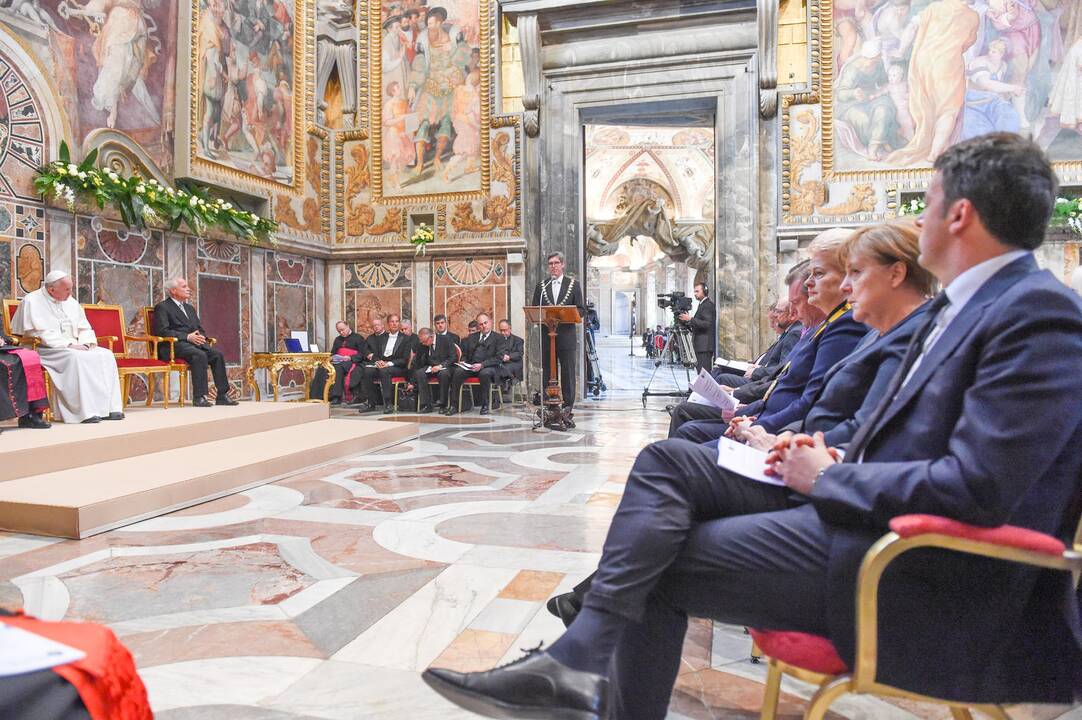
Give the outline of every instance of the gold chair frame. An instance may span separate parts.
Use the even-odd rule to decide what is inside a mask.
[[[169,408],[170,376],[171,366],[154,366],[118,367],[119,379],[121,383],[122,407],[126,408],[129,400],[131,375],[145,375],[147,379],[147,392],[146,407],[153,406],[153,375],[162,375],[163,408]],[[104,341],[110,341],[108,346],[111,350],[114,342],[121,342],[124,349],[120,352],[113,351],[117,359],[141,359],[131,356],[128,350],[128,342],[147,342],[149,359],[158,361],[157,352],[159,343],[173,340],[147,334],[141,336],[129,335],[125,333],[123,337],[98,335],[98,345],[102,346]],[[121,328],[127,328],[123,306],[100,303],[89,306],[96,309],[117,311]]]
[[[810,700],[804,716],[805,720],[823,720],[833,702],[846,693],[902,698],[948,706],[954,720],[973,720],[970,709],[975,709],[996,720],[1011,720],[1000,704],[966,704],[923,695],[881,683],[876,679],[878,640],[877,634],[879,585],[884,572],[893,560],[904,553],[921,548],[936,548],[1072,573],[1076,586],[1082,573],[1082,520],[1079,521],[1072,547],[1059,556],[936,533],[928,533],[905,538],[889,531],[866,552],[859,573],[857,587],[857,642],[855,666],[851,672],[839,675],[828,675],[810,671],[770,657],[760,720],[776,720],[782,675],[788,675],[820,687]]]
[[[190,366],[187,362],[177,362],[175,356],[175,346],[176,338],[164,336],[154,336],[161,342],[169,343],[169,359],[171,370],[178,372],[179,385],[178,396],[178,404],[180,408],[184,406],[188,386]],[[144,331],[149,337],[152,329],[151,316],[154,310],[154,306],[143,306],[142,311]],[[216,344],[216,338],[207,337],[207,342],[210,347]]]

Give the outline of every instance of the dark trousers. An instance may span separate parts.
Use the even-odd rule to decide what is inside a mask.
[[[175,345],[175,358],[187,361],[189,366],[193,392],[193,399],[206,397],[208,393],[207,371],[209,367],[212,374],[217,391],[219,397],[226,397],[230,388],[223,354],[209,345],[198,346],[186,341],[177,341]]]
[[[483,407],[488,407],[491,388],[494,383],[498,385],[500,376],[500,368],[497,366],[483,368],[478,374],[480,381],[481,403]]]
[[[328,401],[342,401],[345,377],[353,366],[352,361],[332,363],[335,371],[335,379],[328,393]],[[328,377],[327,371],[322,367],[317,367],[314,372],[310,388],[310,398],[322,400],[324,387]]]
[[[688,615],[709,618],[726,623],[827,635],[826,592],[830,535],[812,507],[786,489],[740,478],[717,467],[713,451],[681,440],[666,440],[650,445],[638,455],[606,540],[601,561],[584,606],[623,617],[627,623],[610,664],[610,680],[614,689],[612,716],[627,720],[662,720],[666,715],[672,688],[678,672]]]
[[[363,384],[362,386],[367,394],[367,400],[370,405],[376,405],[382,403],[386,408],[393,405],[393,393],[392,376],[402,377],[405,373],[404,369],[393,366],[381,368],[371,367],[364,368]]]
[[[699,372],[704,369],[708,371],[711,369],[713,362],[713,351],[696,351],[696,368]]]
[[[719,417],[694,419],[684,423],[674,432],[669,436],[700,444],[715,441],[724,435],[729,423]]]
[[[518,362],[501,363],[499,376],[500,381],[509,385],[514,383],[517,380],[521,380],[523,376],[523,363],[519,360]]]
[[[725,373],[715,378],[720,385],[726,386],[732,388],[740,387],[751,382],[750,379],[740,375]]]
[[[707,405],[685,401],[678,404],[672,409],[668,438],[676,437],[677,430],[690,421],[706,419],[722,420],[722,414],[721,410],[711,405]]]
[[[478,377],[481,383],[482,398],[481,400],[482,406],[487,406],[487,388],[490,386],[494,376],[490,373],[484,376],[483,373],[492,368],[484,368],[480,371],[471,371],[455,366],[453,372],[450,391],[452,396],[447,400],[449,404],[457,408],[460,392],[467,378]],[[469,405],[472,409],[472,393],[471,396],[471,401]],[[462,410],[466,407],[464,403],[464,407],[457,409]]]
[[[410,371],[410,381],[413,385],[417,394],[418,400],[418,408],[433,405],[432,392],[429,381],[437,377],[435,374],[428,374],[425,368],[421,368]]]
[[[557,339],[557,361],[559,368],[559,379],[562,391],[563,405],[568,408],[573,407],[576,397],[577,344],[575,340],[563,340]],[[550,352],[547,334],[542,356],[543,372],[543,381],[546,386],[552,373],[550,366]]]

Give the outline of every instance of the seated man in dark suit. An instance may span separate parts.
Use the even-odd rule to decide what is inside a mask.
[[[338,321],[335,326],[337,333],[331,348],[331,359],[335,372],[335,378],[331,388],[328,392],[328,399],[331,405],[341,405],[344,389],[344,381],[351,368],[354,367],[353,358],[361,354],[365,344],[365,337],[353,331],[349,324],[344,321]],[[310,399],[322,399],[322,393],[328,376],[324,368],[320,367],[314,372],[310,393]],[[340,353],[344,348],[346,353]]]
[[[212,371],[217,392],[215,405],[237,405],[229,396],[230,384],[227,376],[225,360],[221,352],[210,346],[195,309],[187,302],[191,295],[191,289],[184,278],[175,278],[166,282],[165,286],[170,297],[158,303],[154,309],[154,324],[153,333],[158,336],[172,337],[178,339],[174,344],[174,357],[189,362],[193,394],[193,405],[197,407],[209,407],[207,373],[208,368]],[[169,346],[163,343],[158,346],[158,360],[169,360]]]
[[[447,334],[439,335],[426,328],[422,328],[417,334],[418,344],[410,361],[409,376],[411,384],[418,395],[419,401],[418,406],[419,412],[427,414],[433,411],[433,401],[429,381],[435,378],[439,379],[440,396],[438,400],[441,407],[445,404],[457,352],[456,345]]]
[[[791,313],[788,300],[780,300],[769,308],[768,317],[771,328],[777,333],[778,338],[744,373],[738,374],[714,371],[712,375],[719,384],[735,389],[770,376],[782,366],[792,349],[800,339],[803,327],[796,315]]]
[[[361,352],[352,357],[352,362],[357,366],[350,376],[350,392],[352,399],[351,406],[358,407],[368,402],[366,388],[364,382],[364,368],[366,364],[374,363],[382,351],[382,343],[386,336],[383,320],[379,317],[375,317],[370,320],[371,332],[365,341]]]
[[[461,341],[460,337],[455,333],[448,330],[448,320],[445,314],[436,314],[433,319],[433,323],[434,333],[438,336],[447,336],[457,346]]]
[[[384,414],[394,413],[394,403],[392,378],[396,376],[405,376],[411,350],[409,339],[401,333],[399,315],[390,313],[387,318],[387,332],[379,341],[378,351],[373,354],[373,359],[365,364],[363,370],[364,378],[363,387],[367,394],[367,401],[358,408],[358,413],[365,413],[373,410],[382,401]]]
[[[468,365],[469,369],[456,365],[453,372],[450,397],[445,415],[450,416],[455,414],[460,410],[455,404],[465,380],[470,377],[480,377],[481,404],[480,415],[489,415],[488,397],[494,373],[482,375],[484,368],[494,368],[500,363],[497,355],[498,339],[492,328],[491,318],[488,314],[482,313],[477,316],[478,332],[471,335],[462,343],[461,363]]]
[[[464,674],[429,669],[424,679],[447,698],[474,710],[546,716],[665,718],[690,614],[727,623],[815,634],[827,638],[850,668],[854,663],[856,579],[863,557],[896,517],[922,512],[984,527],[1008,524],[1069,540],[1077,523],[1082,470],[1082,301],[1049,272],[1039,270],[1032,252],[1043,242],[1058,186],[1051,164],[1034,142],[999,132],[961,142],[938,156],[921,220],[920,261],[947,287],[929,307],[881,401],[852,438],[843,463],[830,454],[821,436],[795,438],[774,465],[790,489],[811,499],[798,507],[735,517],[718,516],[718,508],[729,501],[684,456],[696,446],[676,439],[653,444],[639,455],[607,538],[599,569],[582,611],[567,633],[546,650],[494,671]],[[914,693],[982,703],[1072,702],[1082,658],[1073,578],[1067,573],[927,548],[897,558],[883,580],[878,598],[877,682]]]
[[[504,393],[510,392],[511,384],[516,381],[522,381],[523,374],[524,339],[513,334],[510,320],[504,319],[498,323],[498,330],[502,340],[497,349],[497,355],[500,362],[497,375]]]
[[[802,263],[788,273],[786,277],[788,289],[788,303],[794,315],[804,327],[814,328],[826,319],[825,313],[807,302],[807,289],[805,283],[810,274],[807,268],[807,263]],[[686,423],[695,420],[713,420],[723,423],[724,419],[720,409],[712,405],[685,401],[674,406],[670,412],[670,424],[668,437],[673,437],[679,428]],[[753,396],[745,395],[736,397],[743,403],[759,399],[780,376],[790,368],[784,363],[763,379],[737,389],[738,392],[761,384],[761,390]],[[810,341],[810,332],[803,337],[797,337],[797,341],[785,358],[786,363]]]

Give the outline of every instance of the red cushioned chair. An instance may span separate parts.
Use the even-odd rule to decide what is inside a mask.
[[[144,306],[142,310],[144,322],[144,331],[148,337],[152,337],[159,343],[168,343],[171,370],[178,372],[180,384],[178,396],[178,404],[183,408],[188,385],[189,365],[186,360],[175,357],[174,345],[177,339],[170,337],[160,337],[151,335],[153,328],[154,306]],[[212,347],[216,342],[215,338],[207,337],[207,343]]]
[[[97,344],[114,352],[121,384],[123,406],[127,406],[131,375],[145,375],[147,379],[147,395],[146,406],[151,406],[153,402],[153,376],[158,375],[162,377],[163,397],[163,406],[168,409],[170,372],[172,367],[170,362],[157,359],[157,347],[164,339],[149,335],[139,336],[127,335],[122,306],[96,304],[82,306],[88,321],[97,336]],[[146,342],[149,357],[133,357],[129,355],[128,342]]]
[[[905,698],[947,705],[956,720],[972,720],[971,707],[997,720],[1011,720],[999,705],[961,705],[946,700],[920,695],[876,681],[877,661],[878,596],[880,579],[891,562],[901,554],[914,549],[932,547],[1074,573],[1076,583],[1082,568],[1082,524],[1081,520],[1071,550],[1056,538],[1036,531],[1010,526],[982,528],[931,515],[909,515],[895,518],[890,524],[891,530],[867,551],[861,566],[857,586],[857,633],[856,668],[848,668],[829,639],[805,633],[751,630],[755,645],[770,661],[760,720],[774,720],[777,714],[781,677],[786,674],[819,686],[804,715],[806,720],[822,720],[835,700],[846,693],[868,694]]]
[[[3,330],[6,335],[15,339],[18,344],[34,349],[41,343],[40,339],[34,337],[17,335],[11,331],[11,322],[20,304],[19,299],[3,299],[4,310],[2,316]],[[49,373],[43,369],[44,380],[47,399],[49,400],[49,407],[45,411],[45,419],[51,422],[53,418],[51,407],[53,392]]]

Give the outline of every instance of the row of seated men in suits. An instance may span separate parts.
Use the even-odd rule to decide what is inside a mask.
[[[1036,263],[1034,252],[1043,242],[1059,186],[1049,160],[1035,143],[1014,134],[996,133],[960,142],[937,158],[924,212],[913,226],[901,221],[821,234],[809,247],[810,259],[787,277],[789,311],[802,326],[777,324],[789,353],[768,352],[757,376],[725,378],[745,398],[731,419],[715,409],[686,403],[673,409],[670,438],[651,444],[638,455],[608,534],[597,572],[573,592],[554,597],[548,606],[569,628],[553,645],[493,671],[464,673],[432,668],[423,675],[429,685],[453,702],[490,716],[654,720],[666,717],[690,614],[750,627],[806,633],[826,638],[849,669],[855,666],[857,576],[864,555],[899,516],[926,514],[980,527],[1009,525],[1056,537],[1070,547],[1082,510],[1082,299]],[[922,549],[893,560],[878,592],[877,682],[922,695],[969,703],[1072,702],[1082,688],[1082,637],[1076,581],[1070,573],[942,550]],[[766,450],[766,465],[783,485],[752,481],[718,465],[718,444],[722,436]]]
[[[8,393],[0,395],[0,419],[19,418],[18,426],[24,428],[49,429],[44,414],[51,404],[46,394],[45,375],[47,371],[53,389],[52,410],[64,423],[90,423],[124,420],[123,406],[116,358],[110,348],[99,346],[97,336],[80,304],[73,296],[74,281],[70,274],[61,270],[53,270],[45,277],[43,286],[23,297],[11,321],[12,332],[35,343],[35,349],[20,347],[14,337],[3,335],[0,344],[0,374]],[[229,386],[221,353],[210,347],[194,309],[187,301],[191,293],[184,278],[174,278],[165,283],[170,296],[155,307],[155,327],[149,330],[157,335],[175,338],[174,346],[175,358],[187,360],[191,368],[195,406],[207,406],[207,368],[213,369],[219,395],[217,404],[236,405],[228,396]],[[171,361],[169,346],[163,343],[158,347],[159,360]]]
[[[328,395],[332,404],[341,404],[347,374],[353,403],[360,413],[372,412],[382,405],[385,415],[394,412],[394,377],[404,377],[407,382],[406,392],[416,393],[418,412],[426,414],[438,410],[447,416],[461,411],[457,404],[462,387],[469,378],[479,378],[480,414],[489,415],[490,390],[495,383],[501,387],[501,397],[509,391],[511,383],[523,377],[524,340],[513,334],[509,320],[500,320],[497,330],[493,328],[491,316],[482,313],[469,323],[467,336],[463,339],[448,329],[448,321],[445,315],[436,315],[433,320],[434,329],[421,328],[414,334],[410,323],[393,314],[387,315],[386,328],[381,318],[373,318],[371,332],[367,338],[354,331],[342,320],[335,326],[338,332],[331,349],[336,378]],[[432,380],[439,394],[433,398]]]

